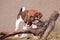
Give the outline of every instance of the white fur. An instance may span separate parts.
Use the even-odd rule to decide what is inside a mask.
[[[15,30],[16,32],[19,27],[19,23],[24,22],[21,16],[20,17],[20,18],[16,20],[16,26]]]
[[[24,22],[21,16],[20,17],[20,18],[16,20],[16,22],[15,27],[16,25],[15,31],[17,31],[19,27],[19,23]],[[18,35],[15,35],[15,37],[18,37]]]
[[[16,19],[16,26],[15,30],[16,32],[19,28],[19,24],[22,22],[24,22],[24,21],[20,15],[20,17],[17,21]],[[22,38],[28,35],[26,34],[22,34],[20,38]],[[23,30],[27,29],[27,24],[25,27],[24,25],[22,29],[25,29]],[[15,37],[20,37],[17,35],[15,35]]]
[[[37,26],[33,24],[32,23],[32,28],[37,28]]]
[[[36,22],[39,22],[37,19]]]
[[[23,30],[26,30],[27,28],[27,26],[23,26]]]

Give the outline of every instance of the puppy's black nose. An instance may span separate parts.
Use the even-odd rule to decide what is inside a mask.
[[[30,26],[32,25],[32,22],[29,22],[25,21],[26,24]]]
[[[27,25],[31,26],[33,24],[30,22],[28,22]]]
[[[27,23],[27,21],[24,22]]]

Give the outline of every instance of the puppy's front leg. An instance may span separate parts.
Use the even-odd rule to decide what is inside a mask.
[[[20,22],[19,18],[17,21],[16,19],[16,23],[15,26],[16,24],[15,31],[17,31],[19,27],[18,27]],[[18,37],[18,35],[15,35],[15,37]]]

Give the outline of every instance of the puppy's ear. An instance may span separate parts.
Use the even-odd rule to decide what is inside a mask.
[[[25,11],[25,7],[22,7],[20,10],[20,12],[24,12]]]

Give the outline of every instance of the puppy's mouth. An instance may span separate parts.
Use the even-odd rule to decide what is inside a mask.
[[[39,22],[40,21],[36,20],[32,22],[24,22],[29,26],[36,25],[34,24]]]
[[[32,22],[24,22],[28,25],[31,26],[32,24]]]
[[[27,25],[31,26],[32,24],[32,22],[28,22]]]

